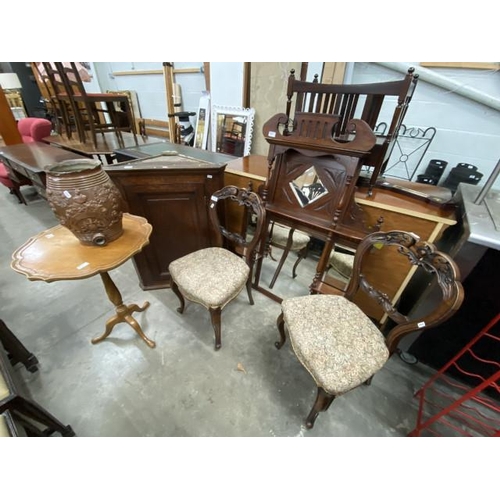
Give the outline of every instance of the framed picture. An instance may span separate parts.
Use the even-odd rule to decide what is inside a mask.
[[[196,122],[195,137],[194,148],[207,149],[210,124],[210,96],[208,92],[204,92],[204,95],[200,99]]]

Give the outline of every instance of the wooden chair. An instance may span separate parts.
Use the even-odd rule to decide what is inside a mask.
[[[60,124],[59,129],[61,132],[63,128],[68,138],[72,138],[74,132],[78,133],[79,138],[81,142],[84,134],[80,127],[78,119],[78,111],[75,103],[68,94],[65,86],[54,63],[48,62],[40,62],[43,68],[43,72],[39,72],[41,80],[45,83],[51,104],[57,120]]]
[[[328,270],[332,269],[339,275],[346,280],[350,279],[352,275],[354,259],[355,250],[346,248],[338,245],[335,245],[329,256],[327,268]]]
[[[288,82],[286,112],[291,124],[296,118],[297,113],[312,113],[336,115],[340,117],[333,134],[334,138],[341,142],[347,140],[350,134],[349,129],[349,121],[355,118],[361,119],[368,124],[371,129],[375,130],[381,112],[384,106],[392,113],[389,128],[377,137],[377,141],[369,156],[365,158],[363,164],[373,169],[370,181],[370,186],[374,185],[379,176],[383,174],[395,143],[395,141],[413,95],[419,76],[414,74],[414,68],[409,68],[406,76],[400,80],[365,84],[319,84],[316,76],[312,83],[295,79],[295,70],[291,70]]]
[[[61,134],[66,133],[69,139],[72,133],[71,128],[67,131],[66,127],[66,123],[63,118],[63,114],[58,100],[56,99],[54,90],[50,83],[49,78],[44,69],[43,74],[40,68],[39,63],[43,67],[42,63],[31,62],[31,68],[39,89],[47,111],[46,117],[53,122],[54,128],[57,134]]]
[[[179,299],[181,304],[178,312],[183,313],[185,305],[184,298],[200,304],[209,310],[215,334],[215,351],[221,348],[221,311],[228,303],[238,296],[242,289],[246,286],[250,304],[254,304],[251,289],[252,272],[256,254],[256,249],[263,232],[265,217],[265,212],[260,198],[257,194],[246,189],[230,186],[226,186],[212,195],[209,207],[210,219],[213,227],[217,232],[217,246],[199,250],[171,262],[169,268],[172,281],[172,289]],[[256,224],[253,234],[242,235],[230,232],[221,224],[217,211],[218,202],[223,201],[232,202],[244,207],[255,214]],[[222,247],[224,243],[234,245],[234,252]]]
[[[71,107],[76,117],[81,142],[87,142],[86,132],[89,130],[92,142],[97,148],[97,133],[115,133],[120,145],[124,147],[122,132],[129,132],[133,134],[136,144],[138,144],[130,102],[127,95],[123,94],[97,93],[87,93],[78,70],[74,62],[71,62],[69,67],[59,62],[53,63],[64,86],[66,96],[74,103]]]
[[[288,331],[294,353],[316,382],[317,388],[317,398],[306,420],[306,428],[312,428],[319,412],[326,411],[337,396],[345,393],[364,383],[369,383],[374,374],[382,368],[388,359],[395,351],[400,340],[409,333],[436,326],[451,317],[461,305],[464,295],[457,266],[449,256],[439,251],[431,244],[419,241],[418,236],[404,231],[375,232],[366,237],[357,248],[352,277],[344,295],[313,295],[284,299],[281,305],[282,311],[277,321],[281,341],[274,343],[279,350],[285,342],[285,324]],[[394,258],[403,259],[405,265],[414,266],[431,274],[442,292],[442,300],[435,303],[435,308],[421,318],[411,318],[398,311],[383,291],[383,284],[368,283],[363,274],[363,259],[370,252],[392,251]],[[352,301],[357,293],[365,293],[383,309],[395,325],[384,335],[369,317]]]

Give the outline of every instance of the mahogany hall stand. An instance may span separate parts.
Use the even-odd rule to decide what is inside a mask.
[[[145,218],[124,213],[123,218],[124,234],[104,247],[83,245],[69,230],[60,225],[46,230],[31,238],[13,253],[11,268],[33,281],[38,280],[47,282],[84,279],[99,274],[103,282],[108,297],[115,307],[117,313],[106,322],[105,332],[100,336],[93,338],[91,342],[95,344],[108,337],[116,324],[123,322],[128,323],[146,343],[149,347],[154,348],[156,344],[146,336],[138,322],[132,317],[132,313],[144,311],[150,304],[146,301],[141,308],[136,304],[124,305],[120,292],[107,271],[117,268],[134,255],[140,252],[144,246],[148,244],[152,228]]]

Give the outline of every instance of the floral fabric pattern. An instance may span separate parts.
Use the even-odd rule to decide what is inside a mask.
[[[366,381],[384,365],[388,358],[389,352],[386,346],[384,336],[365,314],[354,304],[343,297],[331,295],[310,295],[302,297],[297,297],[283,300],[282,307],[285,323],[288,329],[293,349],[299,360],[310,373],[318,385],[332,395],[339,395],[352,389]]]

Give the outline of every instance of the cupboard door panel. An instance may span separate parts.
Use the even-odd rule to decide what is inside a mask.
[[[126,211],[146,218],[153,228],[149,245],[133,258],[142,289],[166,288],[170,286],[169,264],[174,260],[187,254],[214,244],[214,235],[209,222],[207,204],[211,194],[222,187],[224,166],[204,163],[204,168],[178,168],[174,170],[144,169],[137,168],[133,171],[108,169],[109,174],[121,192],[126,202]]]
[[[168,187],[168,191],[160,194],[150,193],[136,193],[133,198],[136,203],[131,204],[131,209],[136,213],[140,210],[141,214],[152,224],[153,230],[150,240],[150,245],[143,250],[142,254],[137,255],[135,260],[138,265],[144,264],[149,276],[147,280],[143,279],[143,287],[154,285],[166,285],[169,279],[168,266],[172,261],[191,252],[204,248],[210,245],[205,199],[203,192],[203,185],[192,185],[189,189],[185,186],[174,185]]]

